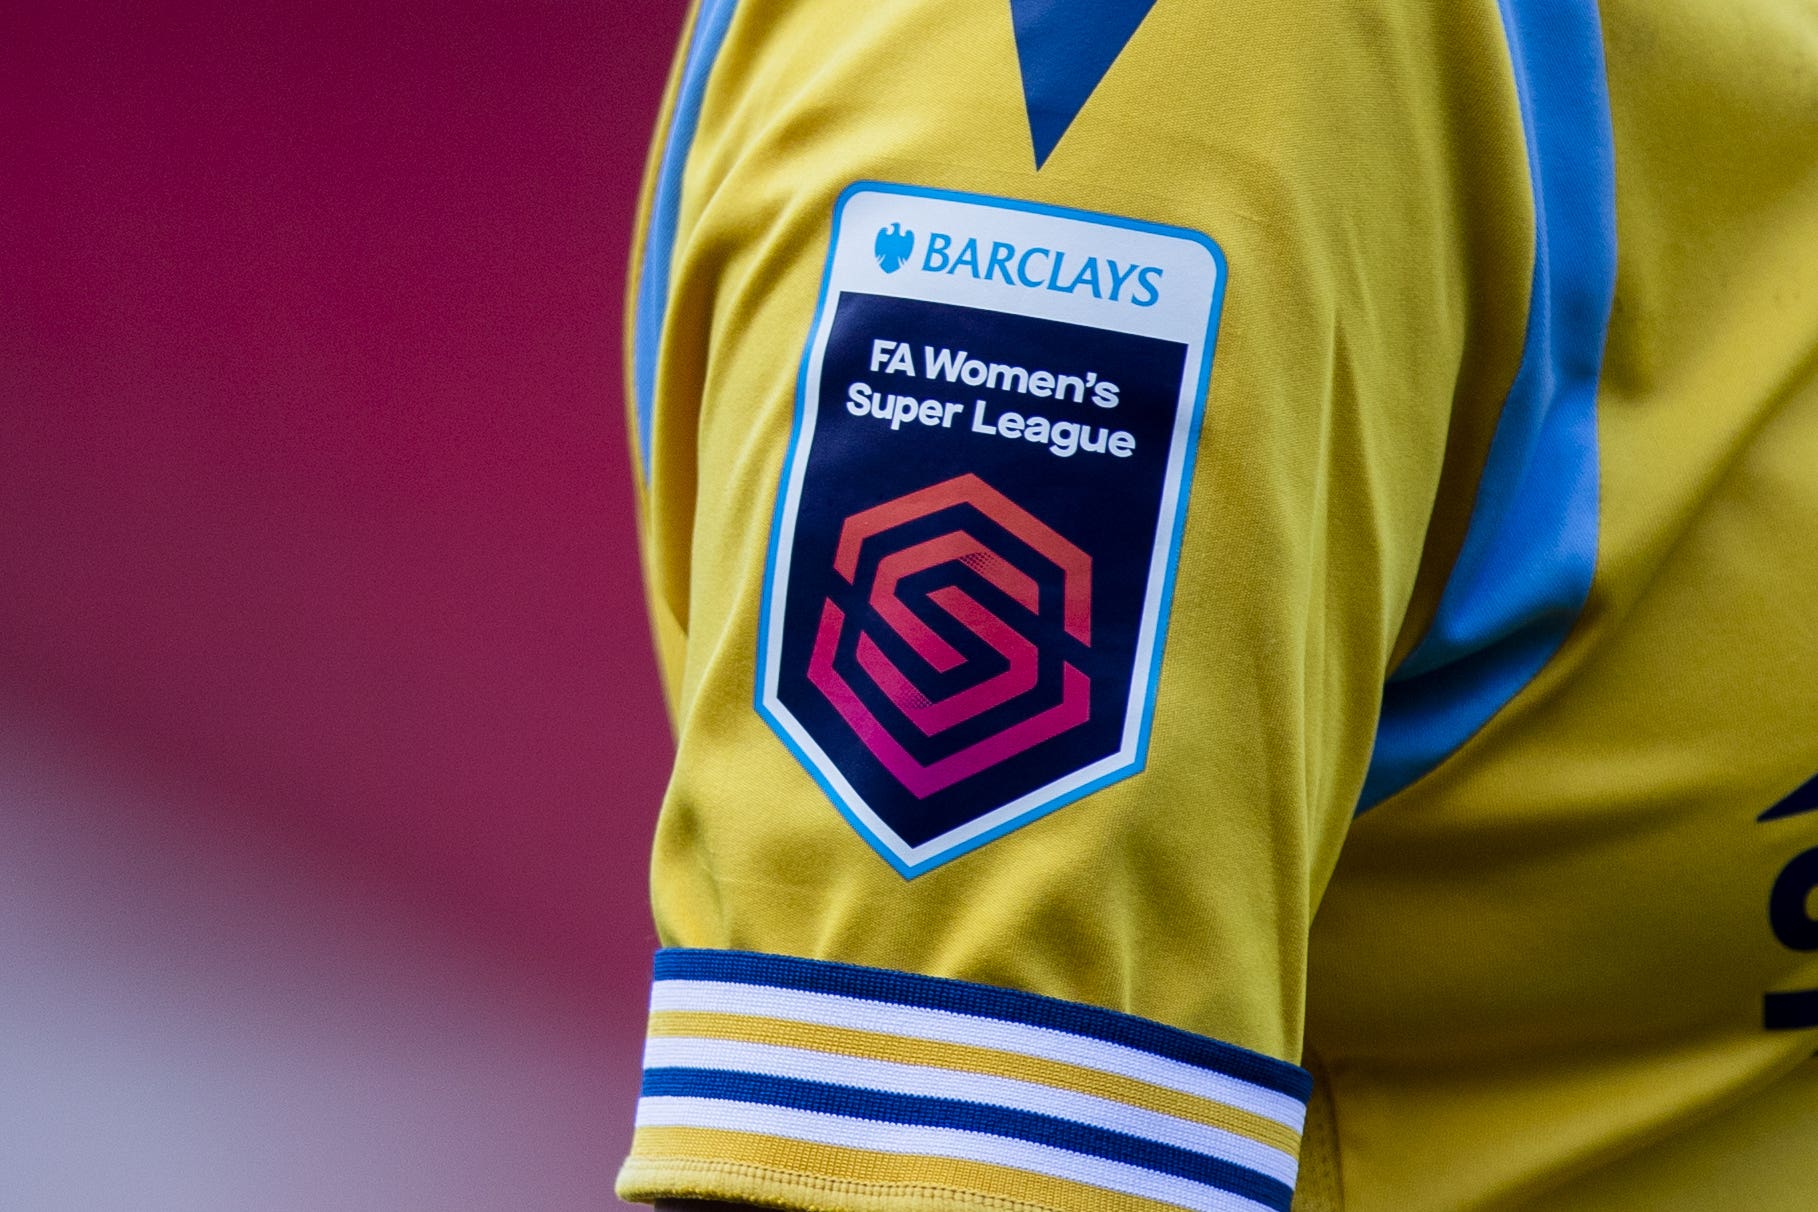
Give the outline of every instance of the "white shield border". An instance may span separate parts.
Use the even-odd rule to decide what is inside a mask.
[[[858,181],[844,189],[835,202],[828,257],[797,384],[794,419],[772,522],[758,631],[756,710],[816,781],[851,826],[903,877],[912,879],[1142,769],[1145,765],[1166,627],[1172,603],[1176,564],[1187,513],[1188,495],[1206,403],[1227,274],[1224,252],[1209,237],[1188,229],[1037,203],[876,181]],[[1120,749],[924,843],[912,846],[896,834],[870,807],[778,696],[783,611],[772,606],[785,600],[792,552],[783,536],[794,534],[814,427],[821,363],[834,316],[826,304],[834,278],[842,223],[850,202],[872,194],[920,198],[1021,212],[1185,242],[1209,256],[1214,280],[1206,301],[1203,337],[1189,345],[1167,463]],[[1134,323],[1115,326],[1142,335],[1154,335],[1153,328]]]

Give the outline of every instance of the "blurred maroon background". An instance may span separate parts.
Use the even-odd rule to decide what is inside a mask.
[[[577,0],[565,4],[13,5],[0,21],[0,1207],[30,1209],[602,1208],[629,1128],[649,949],[644,862],[671,751],[640,600],[620,388],[619,308],[635,193],[682,7]]]

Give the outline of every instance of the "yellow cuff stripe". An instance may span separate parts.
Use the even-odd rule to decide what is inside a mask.
[[[1104,1071],[1006,1051],[766,1017],[694,1011],[659,1011],[650,1016],[648,1034],[653,1037],[687,1037],[782,1045],[816,1051],[1004,1077],[1081,1092],[1233,1132],[1292,1155],[1299,1153],[1300,1135],[1281,1124],[1245,1110]]]

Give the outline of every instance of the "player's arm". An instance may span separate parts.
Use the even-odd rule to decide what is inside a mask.
[[[1494,6],[1446,22],[1447,47],[1413,9],[1363,48],[1298,11],[1099,7],[745,2],[702,6],[665,112],[634,272],[633,412],[649,591],[680,741],[652,861],[659,953],[636,1143],[619,1182],[626,1198],[820,1209],[1286,1207],[1292,1196],[1311,1080],[1300,1067],[1307,931],[1369,766],[1385,672],[1420,601],[1457,462],[1474,450],[1479,399],[1505,368],[1469,316],[1519,314],[1468,266],[1499,222],[1419,112],[1499,53]],[[1369,46],[1408,55],[1388,73]]]

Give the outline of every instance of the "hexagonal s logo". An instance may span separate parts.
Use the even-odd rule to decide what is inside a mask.
[[[874,255],[879,266],[887,273],[893,273],[908,261],[914,249],[915,232],[902,230],[900,222],[892,222],[888,227],[879,229],[874,240]]]
[[[1220,254],[1204,237],[1108,217],[868,182],[842,195],[823,295],[803,361],[796,415],[773,524],[760,619],[756,708],[856,831],[904,876],[915,877],[1137,772],[1143,765],[1222,276]],[[896,274],[913,250],[915,229],[944,244],[953,272]]]
[[[873,839],[901,859],[939,853],[991,827],[1043,809],[1084,784],[1075,776],[1118,749],[1118,699],[1128,680],[1105,675],[1110,654],[1094,650],[1094,561],[1092,555],[975,474],[962,474],[856,510],[839,522],[826,567],[799,569],[802,585],[815,587],[795,599],[781,653],[784,676],[765,710],[784,732],[799,739],[806,759]],[[1106,682],[1095,698],[1101,727],[1094,728],[1094,673]]]
[[[835,572],[846,588],[824,599],[807,676],[855,737],[898,786],[920,802],[995,768],[1089,721],[1090,678],[1079,666],[1091,642],[1091,557],[974,475],[964,475],[861,511],[845,520],[835,557]],[[1041,627],[1043,578],[1058,585],[1059,628]],[[1058,668],[1058,675],[1043,679],[1043,663]],[[921,521],[941,517],[931,535]],[[1056,649],[1044,663],[1043,645]]]

